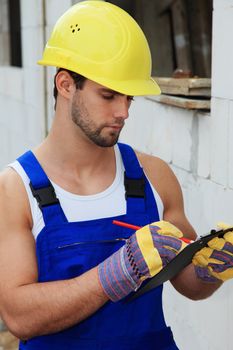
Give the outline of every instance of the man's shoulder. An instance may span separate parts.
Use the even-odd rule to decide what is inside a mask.
[[[2,214],[2,220],[6,221],[23,223],[27,222],[28,226],[31,225],[31,221],[30,210],[29,206],[28,199],[25,187],[21,178],[13,168],[7,166],[0,174],[0,210]]]
[[[169,173],[171,172],[171,168],[170,167],[165,161],[158,157],[153,155],[151,155],[135,150],[135,152],[140,163],[145,171],[149,175],[152,173],[156,172],[157,174],[161,173],[163,174],[168,172]]]
[[[20,183],[20,178],[16,171],[11,167],[10,166],[5,168],[0,172],[0,185],[1,189],[4,189],[8,187],[13,187],[18,183]]]
[[[136,152],[137,156],[140,163],[146,175],[150,181],[152,185],[156,190],[159,194],[163,202],[164,206],[168,205],[170,201],[170,196],[180,191],[180,186],[176,177],[174,173],[170,167],[165,161],[158,157],[140,152]]]
[[[0,173],[0,196],[2,200],[3,201],[7,200],[8,201],[14,200],[21,198],[25,198],[25,189],[22,180],[16,171],[11,167],[5,167]]]

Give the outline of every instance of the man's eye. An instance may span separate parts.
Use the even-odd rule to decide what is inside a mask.
[[[102,96],[104,99],[111,100],[114,98],[114,95],[104,95]]]

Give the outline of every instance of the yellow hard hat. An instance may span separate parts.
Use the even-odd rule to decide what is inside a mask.
[[[53,31],[44,51],[42,60],[38,61],[39,64],[64,68],[75,72],[106,87],[123,94],[135,96],[140,95],[156,95],[160,94],[160,89],[158,85],[151,77],[151,56],[149,47],[146,39],[141,29],[133,18],[126,12],[120,8],[110,3],[102,1],[91,0],[81,2],[73,6],[60,17],[54,27]]]

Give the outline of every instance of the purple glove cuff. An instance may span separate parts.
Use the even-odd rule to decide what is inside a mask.
[[[144,259],[138,246],[135,234],[129,238],[124,246],[104,261],[98,266],[98,273],[100,282],[103,288],[109,299],[113,301],[117,301],[123,298],[132,292],[137,290],[140,286],[144,278],[142,277],[149,277],[149,271]]]
[[[125,245],[123,247],[108,258],[104,261],[98,266],[98,273],[100,282],[103,288],[109,299],[113,301],[117,301],[123,298],[128,295],[132,291],[137,289],[140,284],[136,274],[134,272],[127,258],[127,254]]]

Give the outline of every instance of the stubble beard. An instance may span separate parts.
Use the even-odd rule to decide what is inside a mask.
[[[111,147],[115,145],[119,139],[120,131],[115,131],[117,132],[112,131],[106,136],[101,135],[103,129],[108,125],[102,124],[98,126],[96,124],[93,120],[91,120],[90,116],[84,104],[78,98],[78,104],[73,100],[71,112],[72,120],[76,126],[80,128],[87,137],[90,140],[96,145],[102,147]],[[116,123],[122,124],[122,121],[118,120]]]

